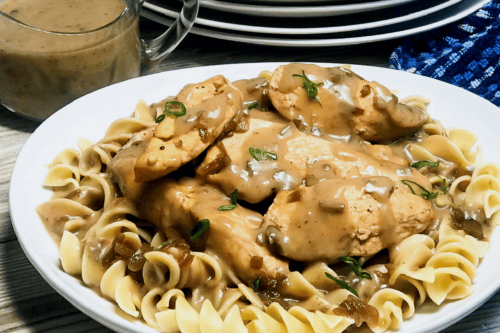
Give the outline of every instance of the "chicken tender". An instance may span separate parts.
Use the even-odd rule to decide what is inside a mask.
[[[154,134],[144,154],[138,158],[135,167],[135,178],[136,182],[148,181],[160,178],[166,175],[195,158],[214,142],[217,137],[222,133],[226,125],[235,117],[242,107],[242,93],[225,78],[219,75],[201,83],[186,86],[177,96],[175,102],[181,102],[186,108],[186,114],[181,116],[166,115],[164,120],[159,123]]]
[[[363,141],[348,143],[335,140],[330,141],[298,130],[293,123],[288,123],[274,113],[253,111],[250,118],[248,131],[224,138],[216,145],[209,148],[205,159],[197,169],[197,173],[211,183],[219,185],[227,195],[238,188],[240,198],[251,203],[257,203],[282,190],[291,190],[302,184],[313,185],[325,179],[344,178],[356,174],[367,176],[386,176],[396,180],[407,178],[426,186],[430,186],[428,179],[407,165],[401,158],[393,156],[389,147],[379,145],[373,146]],[[260,161],[254,158],[250,152],[253,147],[274,154],[275,158],[268,158]]]
[[[386,177],[365,177],[348,180],[328,180],[311,187],[302,186],[292,191],[279,192],[264,218],[265,238],[273,251],[287,258],[299,261],[312,261],[321,260],[331,263],[336,262],[340,256],[371,256],[388,247],[398,243],[413,234],[422,232],[434,221],[435,215],[429,202],[407,190],[401,182],[394,182]]]
[[[348,69],[340,67],[326,68],[314,65],[294,63],[278,67],[273,74],[269,86],[269,94],[273,105],[283,117],[300,122],[304,129],[311,131],[317,131],[340,136],[346,136],[354,134],[369,142],[392,142],[419,129],[427,121],[427,113],[415,107],[404,105],[398,102],[398,98],[385,87],[376,82],[368,82]]]
[[[197,221],[208,218],[210,225],[204,241],[205,251],[214,254],[219,258],[230,265],[231,270],[241,279],[247,283],[256,279],[260,276],[269,279],[278,279],[288,275],[288,263],[272,256],[267,248],[257,242],[258,230],[262,223],[262,215],[238,205],[231,211],[219,211],[218,207],[230,204],[230,199],[214,186],[204,185],[199,179],[185,178],[178,181],[166,178],[150,184],[144,192],[141,200],[136,203],[142,217],[153,223],[168,236],[168,230],[173,229],[179,232],[185,239],[189,240],[189,236]],[[258,258],[260,264],[256,267],[254,258]],[[200,246],[195,242],[194,246]]]

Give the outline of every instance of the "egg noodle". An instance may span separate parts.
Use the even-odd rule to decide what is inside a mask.
[[[52,199],[36,208],[49,233],[57,241],[63,271],[81,278],[87,286],[99,289],[103,296],[115,302],[121,310],[162,332],[337,332],[366,326],[374,332],[396,330],[425,302],[441,303],[464,298],[472,294],[477,265],[488,250],[491,231],[499,223],[500,193],[500,170],[496,164],[483,162],[481,148],[476,146],[477,136],[464,129],[446,128],[428,116],[428,98],[412,96],[399,100],[384,87],[358,77],[346,67],[326,70],[313,65],[291,64],[253,79],[230,83],[220,76],[186,87],[176,96],[150,106],[140,100],[131,116],[113,121],[99,143],[80,138],[77,149],[65,149],[51,163],[43,186],[53,191]],[[337,104],[355,116],[345,121],[339,115],[335,123],[343,128],[332,126],[331,105]],[[416,112],[424,119],[411,127],[396,112]],[[379,117],[380,127],[366,129],[365,116]],[[380,120],[380,115],[392,108],[394,113]],[[341,87],[351,88],[349,101]],[[165,166],[164,151],[172,156]],[[386,122],[390,122],[391,134],[386,129]]]

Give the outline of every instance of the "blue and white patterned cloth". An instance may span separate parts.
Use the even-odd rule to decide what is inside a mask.
[[[500,0],[492,0],[476,12],[456,23],[443,28],[414,36],[404,39],[401,45],[395,49],[390,58],[390,67],[438,79],[466,89],[490,101],[500,107]]]

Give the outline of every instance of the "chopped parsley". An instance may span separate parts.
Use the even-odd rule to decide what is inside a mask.
[[[370,274],[362,268],[361,264],[358,261],[351,257],[347,256],[344,256],[340,258],[343,262],[347,263],[352,270],[358,277],[371,280],[372,278]]]
[[[258,161],[275,160],[277,160],[277,155],[273,153],[257,148],[253,147],[249,147],[249,152],[254,159]]]
[[[232,192],[230,197],[231,201],[231,204],[222,206],[221,205],[218,209],[218,211],[229,211],[235,209],[237,206],[237,201],[238,191],[237,189]]]
[[[203,219],[203,220],[198,221],[193,228],[190,235],[190,239],[191,241],[195,240],[199,238],[208,230],[210,223],[211,222],[207,219]]]

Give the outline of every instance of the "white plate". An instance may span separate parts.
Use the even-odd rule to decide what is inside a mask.
[[[213,15],[205,14],[202,9],[195,21],[196,24],[210,28],[222,29],[252,33],[273,34],[287,34],[303,35],[324,34],[366,30],[396,24],[413,20],[429,15],[456,4],[462,0],[449,0],[422,4],[426,7],[412,7],[413,4],[400,8],[411,14],[401,15],[400,11],[393,11],[384,14],[391,18],[383,19],[371,13],[363,15],[358,14],[356,18],[348,17],[350,25],[342,25],[342,21],[343,17],[336,18],[333,22],[329,19],[328,26],[323,27],[319,24],[328,24],[324,20],[310,19],[315,26],[319,25],[319,27],[303,28],[288,28],[298,20],[294,18],[280,23],[286,27],[268,27],[255,24],[256,18],[253,16],[243,17],[239,16],[237,20],[242,21],[237,24],[233,23],[236,20],[230,15]],[[151,0],[144,3],[144,7],[154,12],[176,19],[179,15],[178,11],[173,10],[162,1],[157,1]],[[364,23],[356,23],[351,21],[366,21],[367,19],[371,21]],[[306,21],[303,17],[301,21]]]
[[[313,3],[316,4],[337,3],[341,2],[346,3],[346,0],[225,0],[226,2],[237,3],[246,4],[244,3],[253,4],[257,4],[261,5],[263,4],[282,5],[286,5],[309,4]],[[363,2],[363,0],[352,0],[351,3],[359,2]],[[372,0],[375,1],[377,0]]]
[[[278,37],[268,37],[257,34],[243,33],[236,31],[203,27],[196,25],[191,29],[192,33],[208,37],[220,39],[253,44],[279,46],[306,47],[315,47],[338,46],[352,45],[375,42],[404,37],[424,32],[441,27],[465,17],[480,8],[490,0],[462,0],[460,3],[446,8],[436,13],[431,14],[418,19],[369,30],[364,29],[348,33],[341,33],[325,35],[318,35],[319,37],[312,35],[305,36],[297,35],[286,35]],[[173,22],[173,20],[157,13],[149,10],[145,8],[141,13],[141,15],[159,23],[170,26]]]
[[[297,18],[310,17],[320,17],[342,15],[352,14],[365,12],[387,8],[412,2],[417,0],[382,0],[363,3],[315,6],[283,6],[261,5],[251,5],[227,2],[215,0],[200,0],[200,6],[214,10],[240,14],[275,17],[293,17]]]
[[[137,101],[142,98],[148,103],[156,102],[169,95],[175,95],[185,84],[201,81],[218,74],[223,74],[231,80],[256,77],[262,70],[274,70],[278,63],[256,63],[192,68],[167,72],[143,77],[116,84],[85,96],[65,107],[41,124],[28,140],[18,156],[12,176],[9,197],[12,222],[20,243],[27,256],[46,281],[58,292],[80,310],[109,328],[122,332],[151,333],[156,331],[139,322],[130,322],[115,313],[116,306],[102,298],[75,278],[63,272],[60,267],[57,248],[48,235],[35,211],[35,207],[50,199],[50,191],[43,189],[41,185],[47,171],[46,167],[61,150],[72,147],[77,149],[76,140],[81,137],[96,141],[102,138],[109,124],[118,118],[130,115]],[[432,79],[399,71],[365,66],[353,66],[353,70],[368,80],[376,80],[390,88],[399,89],[401,96],[416,94],[427,96],[432,100],[429,110],[432,116],[442,121],[445,126],[464,127],[480,135],[480,143],[483,147],[485,160],[500,163],[500,153],[497,142],[497,136],[500,114],[497,107],[485,100],[460,88]],[[464,300],[447,303],[440,307],[427,306],[405,323],[399,332],[412,333],[435,332],[445,328],[471,312],[485,302],[500,287],[500,266],[496,255],[500,252],[500,232],[495,232],[490,250],[479,267],[478,275],[474,281],[475,293]],[[333,64],[320,64],[324,66],[333,66]],[[476,110],[472,115],[470,110]]]

